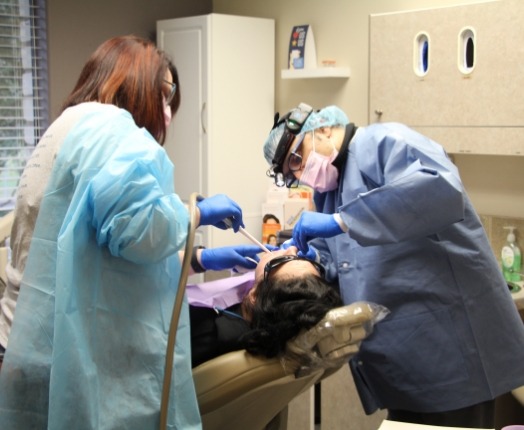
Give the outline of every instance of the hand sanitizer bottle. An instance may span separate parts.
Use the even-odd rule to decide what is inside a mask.
[[[502,248],[501,254],[502,266],[502,271],[507,282],[516,282],[520,281],[521,263],[521,252],[518,246],[517,247],[514,231],[516,227],[508,226],[503,228],[509,230],[506,243]]]

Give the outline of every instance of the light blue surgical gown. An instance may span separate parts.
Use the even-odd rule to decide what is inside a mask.
[[[144,430],[158,428],[168,330],[180,273],[180,264],[177,252],[186,243],[188,211],[174,192],[173,167],[164,150],[147,131],[136,126],[129,113],[110,105],[95,104],[68,132],[57,154],[41,204],[22,282],[4,364],[0,376],[0,429],[129,429]],[[170,429],[201,429],[191,370],[188,309],[185,303],[178,328],[168,419]],[[30,161],[38,164],[37,156]],[[82,109],[81,105],[69,109]]]
[[[350,144],[337,190],[315,195],[318,210],[325,213],[339,212],[350,232],[328,239],[315,239],[312,244],[320,251],[322,263],[327,266],[330,279],[338,280],[344,303],[365,300],[386,306],[392,312],[374,328],[374,333],[362,343],[359,353],[350,362],[356,386],[366,412],[371,413],[378,408],[399,409],[421,412],[438,412],[458,409],[489,400],[524,384],[524,328],[480,221],[463,187],[456,167],[438,144],[401,124],[379,123],[358,129]]]

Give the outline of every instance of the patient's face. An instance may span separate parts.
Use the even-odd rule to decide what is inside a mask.
[[[293,260],[279,266],[272,270],[270,276],[272,277],[276,276],[281,277],[292,277],[298,274],[305,274],[310,273],[314,275],[318,275],[318,272],[312,264],[306,260]],[[284,255],[297,255],[298,249],[292,246],[284,250],[279,250],[261,255],[260,260],[255,270],[255,285],[257,285],[264,280],[264,270],[267,263],[274,258]]]
[[[298,251],[296,247],[292,246],[284,250],[279,250],[263,254],[255,270],[255,282],[253,287],[244,298],[242,305],[242,314],[246,321],[251,321],[251,309],[255,302],[257,289],[264,281],[264,273],[266,265],[273,259],[282,256],[296,256]],[[276,276],[281,279],[286,277],[291,278],[300,275],[310,274],[318,276],[320,274],[310,261],[301,259],[288,261],[275,267],[270,271],[269,276],[274,280]]]

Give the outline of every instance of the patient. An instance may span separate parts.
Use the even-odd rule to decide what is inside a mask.
[[[297,335],[301,330],[310,328],[317,324],[329,310],[344,305],[336,289],[323,279],[324,269],[318,263],[297,256],[297,247],[289,248],[262,255],[250,281],[252,285],[252,289],[246,288],[241,302],[222,309],[190,305],[192,360],[193,367],[227,352],[244,349],[251,353],[269,358],[277,356],[284,352],[287,341]]]

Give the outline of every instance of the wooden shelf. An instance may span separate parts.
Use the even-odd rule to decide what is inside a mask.
[[[285,69],[281,70],[281,79],[295,79],[318,78],[344,78],[346,79],[350,77],[350,69],[342,67],[321,67],[323,68],[300,69]]]

